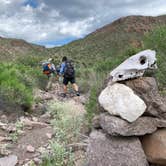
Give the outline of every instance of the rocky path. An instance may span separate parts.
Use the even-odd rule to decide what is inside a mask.
[[[50,147],[49,143],[54,136],[54,132],[53,127],[50,122],[52,118],[50,114],[47,110],[48,103],[52,103],[61,102],[67,103],[76,110],[72,116],[84,116],[86,112],[84,108],[85,100],[86,102],[86,97],[81,95],[80,97],[76,97],[71,91],[66,98],[61,97],[62,88],[57,82],[49,92],[47,92],[40,90],[36,90],[35,95],[37,99],[38,103],[33,106],[33,113],[31,114],[26,113],[26,114],[16,118],[11,119],[9,115],[2,114],[0,117],[0,166],[16,166],[14,165],[23,166],[30,166],[32,161],[37,165],[41,164],[43,154],[49,151]],[[80,150],[77,154],[80,157],[79,153],[83,154]]]

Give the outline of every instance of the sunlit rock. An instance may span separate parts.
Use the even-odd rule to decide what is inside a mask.
[[[100,106],[104,108],[104,110],[108,111],[111,115],[118,115],[122,118],[130,122],[132,122],[134,121],[144,113],[146,109],[146,105],[142,99],[135,94],[134,94],[133,90],[123,84],[115,83],[115,84],[107,86],[101,93],[98,98]]]

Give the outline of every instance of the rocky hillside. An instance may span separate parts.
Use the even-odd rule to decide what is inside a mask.
[[[70,56],[77,61],[84,63],[91,64],[94,58],[98,61],[102,60],[111,56],[122,53],[126,48],[130,47],[134,47],[138,48],[142,47],[142,41],[145,34],[153,29],[158,26],[166,25],[166,15],[156,17],[142,16],[130,16],[119,19],[103,27],[88,35],[84,38],[70,43],[61,47],[49,49],[39,46],[28,43],[23,40],[7,39],[0,37],[0,60],[7,59],[16,59],[19,57],[31,55],[35,56],[37,55],[50,56],[54,56],[56,60],[64,55]]]
[[[142,47],[142,42],[143,38],[146,33],[151,31],[156,27],[163,25],[166,25],[166,15],[162,15],[164,16],[155,17],[137,16],[130,16],[118,19],[112,23],[105,26],[88,35],[84,38],[83,39],[72,42],[60,48],[55,54],[56,55],[67,55],[73,57],[78,60],[80,61],[80,60],[84,59],[84,62],[91,63],[95,58],[95,61],[99,61],[109,57],[111,56],[115,56],[115,54],[121,54],[126,48],[130,47],[134,47],[138,48]],[[52,49],[52,53],[54,49],[55,48]]]
[[[30,55],[34,55],[33,56],[42,54],[42,53],[45,49],[44,47],[28,43],[26,41],[18,39],[8,39],[0,37],[0,59],[1,61],[12,60],[12,61],[17,59],[17,58],[26,56]]]

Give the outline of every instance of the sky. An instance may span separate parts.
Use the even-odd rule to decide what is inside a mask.
[[[42,45],[49,47],[60,46],[68,43],[72,41],[83,37],[101,27],[112,22],[121,17],[124,17],[130,15],[135,15],[156,16],[166,14],[166,0],[0,0],[0,36],[7,38],[14,38],[23,39],[31,43]]]

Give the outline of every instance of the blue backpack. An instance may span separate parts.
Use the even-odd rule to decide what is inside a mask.
[[[51,73],[52,72],[54,72],[52,70],[51,63],[45,63],[43,66],[43,74],[46,74],[47,75]]]

